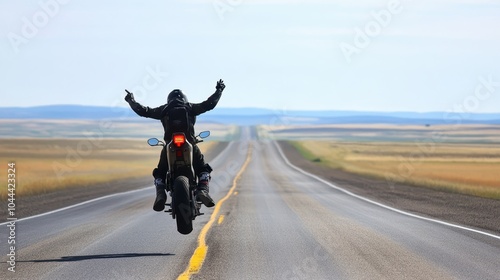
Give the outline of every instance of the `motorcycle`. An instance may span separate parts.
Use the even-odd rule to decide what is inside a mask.
[[[166,145],[166,155],[169,168],[166,179],[167,191],[172,198],[171,203],[166,203],[167,209],[164,211],[170,213],[176,221],[178,232],[182,234],[189,234],[193,229],[192,222],[198,215],[204,215],[200,211],[202,202],[196,200],[196,189],[198,182],[193,167],[193,144],[187,141],[185,134],[181,132],[177,132],[172,134],[172,140]],[[196,136],[194,144],[200,143],[210,135],[210,131],[204,131]],[[155,138],[151,138],[146,142],[151,146],[165,146],[165,143]]]

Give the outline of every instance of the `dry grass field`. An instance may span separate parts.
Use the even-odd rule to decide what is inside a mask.
[[[500,199],[500,145],[482,144],[428,143],[424,144],[397,142],[348,142],[304,140],[293,142],[294,146],[300,150],[302,154],[312,161],[335,168],[358,174],[372,176],[386,179],[389,185],[395,182],[406,183],[491,198]]]
[[[307,158],[320,164],[358,174],[383,178],[391,185],[395,182],[399,182],[492,198],[500,199],[500,126],[496,125],[463,124],[459,125],[437,125],[431,126],[419,125],[373,124],[336,124],[332,125],[298,126],[259,126],[259,137],[293,141],[294,146]]]
[[[16,196],[48,192],[55,189],[87,186],[92,184],[109,182],[114,180],[150,176],[152,170],[157,164],[161,147],[149,147],[145,139],[138,140],[128,139],[100,139],[92,138],[70,139],[0,139],[0,153],[4,167],[0,168],[4,178],[0,182],[0,198],[5,199],[7,192],[7,177],[4,172],[9,162],[16,162]],[[204,152],[216,142],[207,141],[199,144],[200,149]]]
[[[136,117],[136,118],[117,120],[76,120],[72,119],[68,120],[40,119],[0,119],[0,138],[85,138],[134,138],[147,139],[151,137],[155,137],[159,138],[163,137],[163,128],[160,121],[156,120]],[[214,123],[210,123],[198,122],[195,128],[198,133],[204,130],[211,130],[210,141],[229,141],[236,132],[237,127]]]
[[[475,144],[479,143],[500,144],[500,125],[494,125],[467,124],[455,125],[435,125],[431,126],[421,125],[376,124],[332,124],[328,125],[288,126],[259,126],[259,136],[264,137],[287,140],[294,139],[304,139],[333,140],[357,142],[410,142],[421,141],[426,142],[459,143],[466,143]]]

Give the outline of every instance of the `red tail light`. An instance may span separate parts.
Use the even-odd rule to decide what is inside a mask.
[[[174,134],[173,136],[173,140],[174,144],[178,147],[181,147],[185,142],[185,135],[183,134]]]

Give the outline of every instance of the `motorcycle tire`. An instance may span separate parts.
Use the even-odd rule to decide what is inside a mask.
[[[173,184],[173,191],[172,196],[173,204],[177,226],[178,232],[182,234],[189,234],[193,229],[192,223],[193,217],[193,211],[190,200],[189,181],[187,177],[183,176],[178,176],[175,180]]]

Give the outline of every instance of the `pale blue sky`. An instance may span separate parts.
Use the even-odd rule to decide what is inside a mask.
[[[227,86],[219,107],[261,107],[279,110],[296,110],[444,111],[461,110],[469,112],[500,112],[500,1],[474,0],[408,1],[268,0],[188,0],[152,1],[0,0],[0,67],[2,106],[31,106],[53,104],[71,104],[121,106],[125,88],[136,92],[136,100],[153,107],[164,104],[167,93],[174,88],[181,88],[192,102],[200,102],[211,94],[218,79],[224,79]]]

